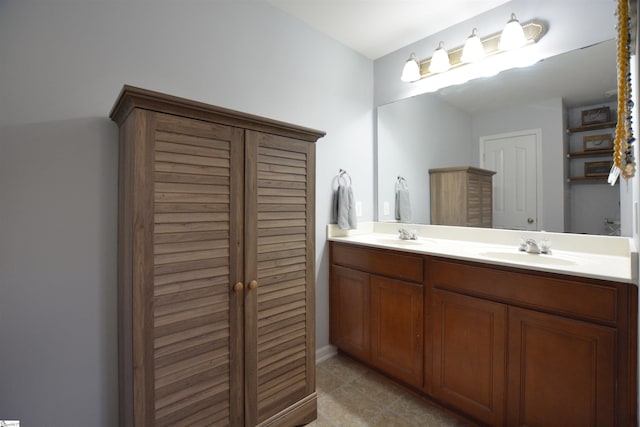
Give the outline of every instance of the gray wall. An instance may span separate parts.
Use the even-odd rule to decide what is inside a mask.
[[[116,294],[117,128],[107,116],[123,84],[129,84],[327,131],[317,145],[317,347],[328,345],[328,260],[324,227],[329,220],[331,181],[340,167],[350,171],[357,199],[363,202],[363,221],[373,218],[373,63],[261,1],[130,1],[100,2],[76,0],[4,0],[0,4],[0,230],[0,419],[20,419],[25,426],[113,426],[117,424]]]

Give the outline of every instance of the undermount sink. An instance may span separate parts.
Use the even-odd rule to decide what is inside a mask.
[[[523,252],[488,251],[478,254],[481,256],[486,258],[504,261],[509,261],[532,264],[545,265],[576,265],[577,263],[572,260],[552,255],[534,254]]]

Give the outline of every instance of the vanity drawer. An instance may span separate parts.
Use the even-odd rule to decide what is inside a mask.
[[[423,282],[423,258],[419,256],[404,255],[392,251],[371,249],[360,246],[344,245],[336,243],[332,243],[332,263],[343,266],[365,271],[369,273],[421,283]]]
[[[577,280],[556,278],[501,270],[492,268],[434,259],[430,270],[432,285],[436,288],[450,290],[531,308],[554,312],[607,324],[615,324],[618,316],[618,288],[609,286]]]

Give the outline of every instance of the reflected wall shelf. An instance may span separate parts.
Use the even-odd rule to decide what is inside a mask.
[[[613,147],[609,148],[569,152],[566,155],[569,160],[581,158],[600,158],[603,160],[613,160]],[[581,125],[567,128],[567,134],[588,132],[597,130],[610,129],[615,128],[617,123],[616,121],[605,121],[607,122],[596,123],[585,125]],[[582,183],[603,184],[607,184],[607,176],[572,176],[567,178],[567,182],[572,183]]]
[[[594,130],[598,130],[616,127],[617,123],[616,121],[610,121],[608,122],[598,123],[587,125],[583,125],[574,127],[570,127],[567,129],[567,133],[583,132],[588,131]]]
[[[607,176],[589,177],[579,176],[575,176],[577,177],[571,177],[567,179],[567,182],[576,183],[595,183],[599,184],[603,183],[607,184]]]
[[[607,149],[586,151],[572,152],[568,153],[567,156],[568,158],[581,157],[589,157],[608,156],[612,156],[613,154],[613,150],[608,148]]]

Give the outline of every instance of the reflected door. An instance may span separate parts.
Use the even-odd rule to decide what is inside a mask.
[[[540,230],[537,212],[538,188],[538,156],[541,137],[541,129],[534,129],[525,131],[481,137],[480,142],[480,159],[482,168],[496,171],[493,180],[493,228],[517,229],[522,230]]]

